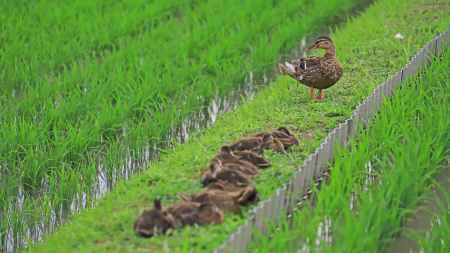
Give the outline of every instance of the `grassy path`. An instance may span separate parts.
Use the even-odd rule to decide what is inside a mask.
[[[165,154],[146,171],[127,182],[120,183],[115,190],[99,203],[98,207],[81,213],[53,235],[46,238],[45,242],[29,250],[36,252],[209,252],[220,244],[247,216],[227,215],[224,225],[185,229],[175,232],[172,236],[143,239],[136,237],[131,229],[134,219],[141,210],[150,205],[152,199],[158,196],[166,203],[176,200],[176,194],[180,192],[191,192],[200,190],[199,173],[222,143],[231,141],[245,134],[284,125],[294,129],[301,141],[301,145],[295,148],[289,156],[270,155],[269,159],[273,162],[273,167],[257,177],[256,186],[263,199],[268,197],[278,187],[285,182],[296,166],[301,163],[308,153],[315,149],[328,130],[334,127],[349,115],[352,109],[379,83],[406,63],[407,58],[439,31],[445,30],[450,22],[448,15],[448,6],[436,8],[431,0],[420,0],[413,2],[405,0],[393,1],[381,0],[360,17],[356,18],[332,35],[337,45],[338,55],[344,65],[345,73],[343,79],[334,87],[328,91],[326,102],[316,103],[309,100],[306,88],[297,86],[295,82],[287,78],[281,78],[262,91],[252,100],[231,113],[225,115],[219,119],[215,126],[192,138],[188,143],[179,145]],[[400,31],[406,39],[400,41],[393,36]],[[339,117],[327,117],[327,113],[341,113]]]

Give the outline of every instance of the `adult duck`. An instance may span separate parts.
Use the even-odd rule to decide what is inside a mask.
[[[290,76],[306,86],[310,87],[310,94],[311,98],[314,98],[315,89],[320,90],[320,95],[315,98],[321,101],[324,97],[324,90],[332,86],[339,81],[343,73],[342,67],[336,56],[336,49],[332,40],[326,36],[321,36],[311,46],[306,49],[307,51],[315,49],[325,49],[325,54],[320,57],[314,56],[297,59],[290,62],[285,62],[285,64],[279,64],[279,69],[281,74],[285,74]]]

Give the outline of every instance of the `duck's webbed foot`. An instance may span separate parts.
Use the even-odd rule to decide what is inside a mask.
[[[321,101],[325,98],[325,94],[324,90],[320,90],[320,92],[318,96],[317,95],[316,100]]]

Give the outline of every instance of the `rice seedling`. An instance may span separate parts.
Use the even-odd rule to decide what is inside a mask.
[[[158,251],[182,252],[188,248],[193,251],[202,252],[210,251],[220,244],[235,228],[245,220],[246,215],[227,215],[224,225],[193,228],[188,228],[174,232],[170,237],[157,237],[147,240],[136,237],[132,231],[132,224],[139,211],[149,205],[154,197],[160,197],[165,204],[176,200],[176,194],[180,192],[193,192],[199,189],[198,175],[207,162],[207,158],[212,156],[222,143],[231,141],[246,134],[283,125],[292,126],[302,141],[299,147],[295,148],[289,156],[268,155],[274,167],[265,171],[257,178],[256,186],[263,200],[272,194],[274,190],[285,182],[293,171],[314,148],[330,129],[347,117],[352,109],[373,87],[402,66],[411,55],[437,32],[447,29],[448,19],[445,15],[445,8],[437,12],[417,12],[417,8],[430,2],[422,1],[412,4],[408,1],[391,2],[386,0],[378,2],[360,17],[350,21],[345,27],[335,32],[333,38],[338,46],[338,54],[349,74],[345,75],[339,84],[331,89],[329,99],[322,103],[311,103],[306,97],[303,87],[296,87],[292,80],[281,78],[257,94],[255,98],[232,112],[219,118],[214,126],[206,130],[201,134],[195,132],[186,143],[175,145],[172,149],[164,151],[158,161],[152,164],[151,168],[126,182],[119,182],[110,194],[100,201],[97,207],[80,213],[53,235],[45,239],[44,243],[29,250],[35,252],[59,252],[98,251],[102,252],[119,251],[123,252]],[[193,96],[187,96],[188,100],[182,109],[174,101],[181,101],[184,96],[160,96],[161,101],[167,102],[163,112],[153,111],[151,118],[127,126],[127,138],[125,143],[149,139],[163,133],[162,126],[169,125],[168,115],[177,115],[172,117],[178,120],[189,114],[189,108],[196,100],[198,95],[193,88]],[[111,165],[120,164],[119,153],[128,151],[121,142],[115,142],[113,128],[112,133],[105,136],[114,148],[102,150]],[[400,30],[408,39],[408,43],[401,42],[393,36]],[[218,73],[242,73],[245,65],[238,65],[241,71],[231,67],[229,72]],[[118,111],[112,110],[107,112],[117,118],[123,117]],[[328,113],[339,113],[337,117],[327,117]],[[202,87],[199,83],[185,88]],[[120,101],[123,108],[130,104]],[[385,23],[385,27],[381,28],[379,23]],[[133,89],[125,85],[122,89]],[[296,23],[292,21],[291,31]]]

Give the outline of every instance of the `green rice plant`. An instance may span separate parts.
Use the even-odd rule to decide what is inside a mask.
[[[1,93],[10,96],[12,92],[19,92],[27,86],[39,84],[39,80],[48,78],[52,73],[64,70],[74,61],[91,56],[97,57],[105,50],[111,50],[121,46],[125,38],[136,36],[150,29],[159,23],[163,23],[182,9],[189,9],[193,2],[181,1],[147,1],[137,0],[121,2],[113,1],[82,1],[67,2],[43,1],[24,3],[7,1],[1,4],[0,22],[2,26],[2,42],[3,48],[0,59],[1,79],[3,84],[0,88]]]
[[[217,226],[208,226],[178,230],[170,236],[163,236],[147,239],[138,238],[131,229],[134,220],[141,210],[151,205],[151,201],[156,197],[161,197],[165,206],[177,200],[177,194],[181,192],[192,192],[200,190],[199,175],[209,159],[223,143],[229,142],[247,134],[284,125],[290,127],[301,138],[301,143],[287,156],[267,154],[273,164],[273,168],[263,171],[256,179],[256,186],[263,201],[272,194],[275,189],[285,183],[291,174],[318,145],[328,131],[349,116],[353,108],[377,85],[404,65],[408,58],[412,55],[438,32],[447,30],[448,20],[445,7],[433,12],[420,12],[416,10],[431,3],[430,1],[419,1],[412,4],[408,1],[393,2],[388,0],[378,2],[359,17],[351,20],[343,27],[334,32],[333,39],[338,47],[338,55],[344,65],[346,72],[339,84],[329,90],[327,100],[321,103],[315,103],[308,100],[305,87],[297,87],[293,79],[281,78],[259,92],[254,99],[244,104],[232,112],[221,116],[213,127],[206,129],[201,133],[193,133],[187,143],[177,144],[161,153],[159,159],[152,164],[149,170],[143,171],[128,181],[118,183],[111,193],[99,202],[97,207],[82,212],[52,235],[45,238],[44,243],[28,250],[34,252],[115,252],[145,252],[151,250],[157,252],[182,252],[189,247],[192,252],[210,252],[217,246],[248,217],[247,210],[241,215],[227,215],[224,224]],[[189,114],[190,108],[176,105],[172,96],[160,96],[161,101],[169,101],[161,113],[152,111],[152,117],[136,123],[127,129],[128,138],[125,143],[146,140],[159,140],[154,136],[165,133],[161,126],[169,125],[171,117],[179,120]],[[127,148],[110,135],[112,149],[101,149],[110,164],[120,164],[120,155]],[[400,31],[405,35],[407,42],[396,40],[394,34]],[[189,95],[190,100],[181,106],[195,104],[195,98],[200,95],[193,92],[196,96]],[[215,83],[205,78],[205,83],[214,85]],[[335,117],[328,117],[329,113],[339,114]],[[123,108],[129,105],[121,100]],[[111,115],[119,112],[113,110],[109,110]],[[229,69],[236,73],[243,72],[235,69]],[[292,25],[289,29],[296,30],[296,26]],[[315,6],[311,3],[303,7]]]
[[[64,55],[71,64],[60,71],[56,68],[62,62],[53,57],[53,48],[48,48],[52,54],[41,53],[36,49],[44,42],[30,39],[30,45],[35,47],[27,54],[32,60],[27,66],[35,66],[44,56],[48,56],[48,64],[42,64],[42,70],[14,69],[12,77],[23,75],[24,79],[11,81],[10,92],[1,95],[0,147],[1,179],[7,190],[1,201],[3,210],[10,210],[16,200],[17,193],[22,187],[27,201],[36,202],[31,210],[13,210],[27,216],[39,216],[41,200],[50,197],[49,203],[57,207],[70,205],[73,196],[80,191],[90,193],[97,176],[96,167],[104,166],[108,178],[113,178],[116,169],[124,165],[128,151],[134,153],[147,145],[161,147],[173,127],[181,124],[183,120],[206,106],[217,96],[222,96],[237,88],[244,80],[245,73],[252,71],[257,75],[267,71],[276,61],[279,55],[305,35],[331,19],[326,17],[347,12],[356,2],[351,0],[336,0],[328,4],[339,8],[320,8],[321,3],[307,4],[302,1],[280,1],[271,3],[266,1],[213,1],[203,2],[189,8],[175,4],[175,9],[182,8],[182,12],[175,11],[167,20],[137,36],[125,36],[120,47],[104,55],[89,55],[81,60],[76,54],[70,57]],[[87,3],[81,7],[97,13],[99,7]],[[314,13],[316,9],[325,9],[318,16],[310,15],[304,17],[303,13],[310,11]],[[45,38],[58,34],[35,31]],[[61,35],[61,40],[53,46],[62,45],[69,35]],[[23,60],[13,55],[5,58],[14,62]],[[134,10],[142,2],[136,1],[128,6]],[[76,16],[78,9],[74,8],[69,14]],[[297,21],[302,18],[302,27],[297,28]],[[43,3],[38,10],[52,5]],[[83,50],[87,50],[91,44],[87,43]],[[161,11],[168,6],[161,4]],[[24,8],[23,12],[35,11]],[[81,33],[88,38],[89,33]],[[6,12],[2,17],[9,17]]]

